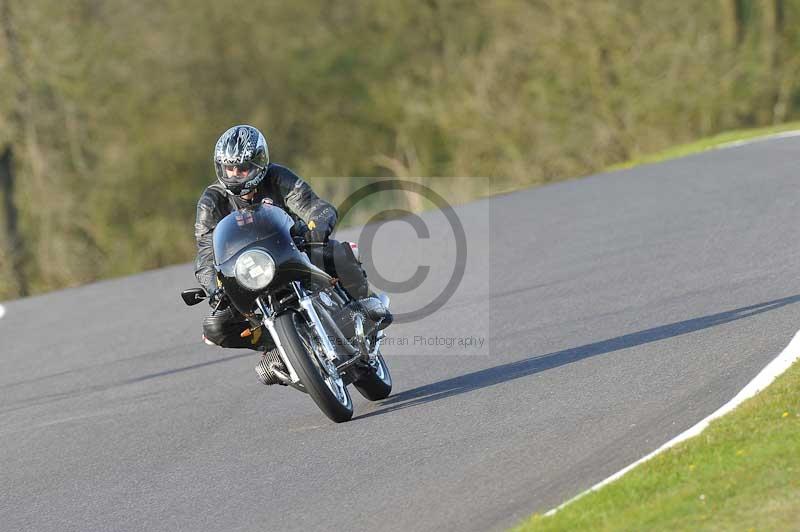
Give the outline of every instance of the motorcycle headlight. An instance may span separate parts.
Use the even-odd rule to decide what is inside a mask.
[[[244,253],[236,260],[235,267],[235,276],[238,283],[246,289],[254,291],[264,289],[273,279],[275,272],[275,262],[269,254],[263,251],[257,250],[252,250]]]

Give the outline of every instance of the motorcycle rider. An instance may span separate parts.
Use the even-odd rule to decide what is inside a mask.
[[[242,335],[250,326],[249,322],[231,306],[219,305],[222,296],[215,271],[212,233],[218,222],[231,212],[261,202],[273,204],[283,209],[296,220],[292,235],[301,233],[307,243],[326,244],[306,248],[311,262],[339,280],[350,295],[361,303],[367,317],[376,321],[383,319],[380,329],[391,323],[391,314],[378,298],[370,295],[366,274],[349,244],[329,239],[337,221],[337,211],[331,204],[319,198],[307,183],[286,167],[270,162],[267,142],[259,130],[249,125],[237,125],[224,132],[216,143],[213,158],[217,181],[206,188],[197,204],[195,235],[198,250],[195,265],[196,278],[210,296],[208,301],[215,310],[203,320],[203,338],[207,343],[224,347],[258,349],[272,343],[267,334],[262,335],[260,328],[248,335]]]

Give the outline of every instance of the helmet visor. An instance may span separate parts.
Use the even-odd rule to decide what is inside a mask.
[[[221,165],[222,176],[221,177],[225,183],[237,185],[242,185],[253,179],[264,168],[252,162],[246,162],[241,164],[225,164]]]

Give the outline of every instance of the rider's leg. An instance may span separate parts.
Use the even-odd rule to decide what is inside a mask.
[[[312,263],[318,267],[325,270],[330,275],[338,278],[343,288],[355,299],[360,301],[368,317],[374,321],[383,320],[380,326],[381,330],[391,323],[392,315],[379,299],[370,292],[367,275],[360,262],[356,256],[350,243],[333,240],[329,240],[325,247],[308,248],[307,253]]]
[[[262,350],[269,339],[269,335],[263,335],[261,329],[257,329],[248,336],[244,337],[241,336],[244,331],[250,328],[250,323],[230,307],[223,310],[219,310],[206,317],[203,322],[203,337],[206,342],[226,348],[248,348],[256,350]]]

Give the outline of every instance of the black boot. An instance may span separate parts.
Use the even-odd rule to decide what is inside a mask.
[[[393,321],[393,316],[389,309],[389,298],[385,294],[375,295],[373,294],[368,297],[358,300],[367,318],[378,324],[376,329],[381,330],[389,326]]]

